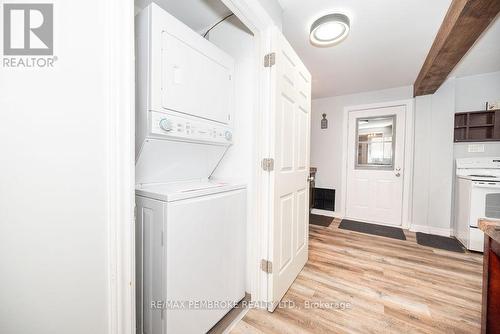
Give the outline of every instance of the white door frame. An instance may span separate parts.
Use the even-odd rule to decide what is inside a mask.
[[[108,287],[108,333],[116,334],[123,333],[130,334],[135,333],[135,283],[134,228],[135,186],[135,78],[134,31],[134,0],[107,0],[103,2],[106,20],[106,29],[104,33],[108,42],[105,52],[107,61],[107,112],[105,120],[108,129],[107,178],[107,218],[108,224],[107,229],[108,249],[107,253]]]
[[[255,121],[254,145],[255,151],[253,155],[254,165],[252,181],[253,191],[252,207],[246,209],[251,211],[250,220],[246,223],[251,224],[248,249],[250,265],[248,266],[250,273],[250,292],[252,301],[259,302],[268,302],[268,278],[266,273],[261,270],[261,259],[267,259],[269,248],[269,228],[271,221],[269,203],[270,199],[269,190],[271,186],[269,173],[264,173],[261,167],[262,159],[269,156],[270,146],[271,123],[270,80],[269,73],[263,65],[264,56],[271,51],[272,30],[275,25],[272,19],[262,6],[256,2],[251,2],[244,0],[221,0],[254,34],[256,60],[255,61],[257,77],[255,91],[255,100],[258,102],[254,105]]]
[[[405,137],[404,150],[403,200],[402,217],[402,228],[407,229],[411,226],[412,208],[413,165],[414,149],[414,99],[395,101],[361,105],[347,106],[344,109],[343,121],[342,166],[341,202],[341,218],[345,217],[347,201],[346,199],[347,187],[348,161],[348,135],[350,130],[349,119],[349,112],[390,107],[405,106],[406,112]]]
[[[135,247],[134,243],[135,201],[135,59],[134,50],[134,0],[105,0],[103,4],[106,18],[106,38],[108,42],[105,52],[107,61],[107,114],[105,120],[108,130],[107,154],[108,166],[107,203],[108,269],[108,315],[109,321],[108,334],[135,334]],[[256,81],[256,125],[254,161],[254,176],[252,182],[254,190],[252,221],[247,222],[252,225],[250,249],[251,267],[251,292],[253,301],[267,301],[267,275],[260,270],[260,259],[267,258],[268,248],[268,231],[270,222],[268,209],[269,175],[261,171],[260,160],[268,155],[269,147],[269,137],[270,100],[269,95],[270,79],[262,64],[264,56],[271,48],[271,33],[274,23],[269,15],[259,3],[242,0],[222,0],[227,7],[233,11],[244,24],[253,31],[256,44],[256,70],[259,75]]]

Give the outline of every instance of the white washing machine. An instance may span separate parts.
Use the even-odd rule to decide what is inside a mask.
[[[234,60],[156,5],[152,4],[136,16],[137,57],[136,172],[136,206],[137,334],[190,334],[205,333],[219,321],[245,294],[246,244],[246,185],[238,181],[226,182],[212,179],[212,175],[233,142],[232,115],[233,84],[232,79]]]
[[[136,194],[137,216],[136,244],[137,252],[136,268],[138,269],[137,285],[142,287],[137,300],[138,304],[139,326],[143,333],[205,333],[219,321],[245,294],[245,249],[246,191],[244,185],[202,181],[185,182],[148,185],[137,188]]]

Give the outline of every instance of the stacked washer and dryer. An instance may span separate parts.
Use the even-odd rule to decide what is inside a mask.
[[[137,107],[136,112],[136,208],[137,332],[150,334],[181,333],[205,333],[221,319],[245,294],[245,260],[246,184],[213,180],[211,176],[232,144],[233,136],[234,103],[233,82],[234,62],[232,58],[155,4],[151,4],[136,16]]]

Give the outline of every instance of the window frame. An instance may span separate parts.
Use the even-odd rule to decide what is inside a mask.
[[[354,170],[372,170],[393,171],[395,167],[394,160],[395,162],[395,151],[397,124],[397,114],[388,115],[367,117],[362,117],[356,118],[355,125],[356,129],[355,134],[355,139]],[[392,119],[392,152],[391,163],[390,165],[368,164],[359,164],[358,157],[359,159],[359,143],[360,145],[359,136],[359,120],[375,120],[377,119]],[[386,143],[385,141],[380,142],[382,145]],[[374,143],[366,143],[369,145]]]

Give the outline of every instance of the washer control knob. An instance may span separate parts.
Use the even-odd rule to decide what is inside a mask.
[[[173,123],[169,120],[165,118],[164,118],[160,120],[159,125],[162,130],[169,132],[173,130]]]
[[[232,135],[231,131],[225,131],[225,136],[226,140],[231,141],[232,139]]]

